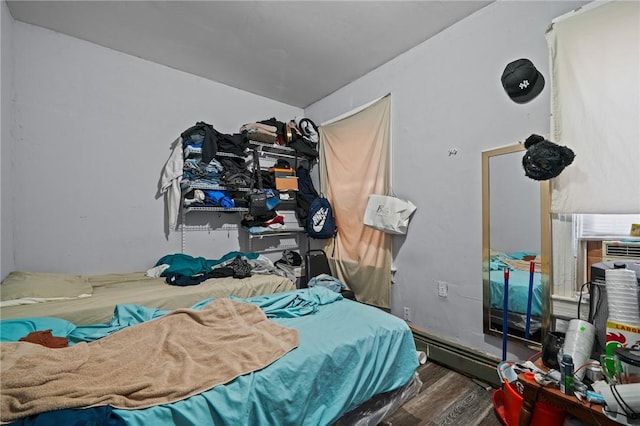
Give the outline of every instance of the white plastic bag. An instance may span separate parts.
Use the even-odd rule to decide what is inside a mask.
[[[395,197],[375,194],[370,194],[364,217],[364,224],[375,229],[391,234],[402,235],[406,234],[411,216],[416,211],[416,206],[409,201],[402,200]]]

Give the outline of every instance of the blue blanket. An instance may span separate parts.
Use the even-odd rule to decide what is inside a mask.
[[[530,272],[512,269],[509,274],[509,282],[508,293],[509,299],[508,303],[509,311],[517,313],[526,314],[527,310],[530,276]],[[491,289],[491,308],[503,309],[504,285],[504,271],[490,271]],[[541,277],[541,273],[534,273],[533,280],[531,311],[531,316],[542,316],[542,300]]]
[[[331,424],[344,414],[377,394],[397,389],[410,381],[418,365],[412,333],[405,322],[376,308],[345,299],[341,295],[321,287],[237,300],[257,305],[275,322],[299,330],[299,347],[263,369],[179,402],[137,410],[113,410],[130,425],[315,425]],[[92,341],[126,327],[133,326],[168,313],[135,305],[117,305],[111,323],[77,327],[72,324],[60,324],[60,319],[51,319],[55,329],[53,334],[69,338],[70,342]],[[0,321],[0,335],[3,341],[16,341],[35,327],[40,330],[49,328],[46,318]],[[194,305],[193,309],[200,309],[212,300],[208,299]]]

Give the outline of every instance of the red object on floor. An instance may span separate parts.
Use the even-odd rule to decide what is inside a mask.
[[[501,421],[504,426],[509,426],[506,419],[504,405],[504,393],[502,389],[497,389],[493,392],[492,397],[493,405],[497,415]]]
[[[495,410],[502,423],[506,426],[517,426],[519,422],[519,416],[523,401],[523,396],[510,384],[505,379],[503,389],[498,389],[493,392],[492,399]],[[541,401],[537,401],[530,426],[562,426],[566,415],[565,411],[554,405]]]
[[[523,401],[523,397],[517,390],[514,382],[513,386],[505,380],[503,385],[504,399],[505,414],[507,421],[507,426],[517,426],[519,422],[519,416]]]

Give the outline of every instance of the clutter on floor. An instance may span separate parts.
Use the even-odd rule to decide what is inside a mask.
[[[607,424],[640,425],[640,315],[639,308],[640,284],[639,279],[640,263],[612,262],[604,270],[604,285],[592,284],[589,320],[575,318],[570,320],[565,330],[558,330],[548,333],[545,337],[541,352],[524,361],[519,360],[511,361],[505,359],[507,341],[503,341],[503,361],[498,364],[497,372],[503,387],[494,392],[494,406],[498,415],[506,426],[526,424],[552,426],[563,426],[569,405],[585,412],[588,424]],[[533,401],[527,400],[526,389],[528,385],[536,388]],[[555,405],[550,401],[555,399],[562,402]],[[522,415],[528,416],[523,423]],[[596,419],[595,414],[603,417]]]

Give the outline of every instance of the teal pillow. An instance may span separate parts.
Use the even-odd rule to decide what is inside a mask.
[[[52,317],[35,317],[33,318],[5,319],[0,321],[0,342],[14,342],[34,331],[43,331],[51,329],[53,336],[62,337],[67,337],[76,327],[74,324],[66,320]]]

